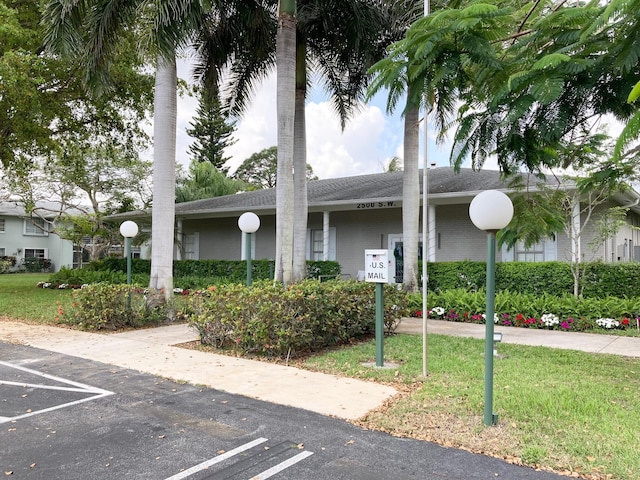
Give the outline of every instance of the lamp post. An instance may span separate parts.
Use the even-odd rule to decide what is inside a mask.
[[[252,234],[258,230],[260,226],[260,219],[254,212],[245,212],[238,218],[238,225],[241,231],[246,234],[247,283],[247,286],[251,286],[252,282],[252,255],[251,248]]]
[[[120,232],[123,236],[125,240],[125,256],[127,260],[127,285],[131,285],[131,244],[132,238],[138,234],[138,226],[134,221],[127,220],[120,225]],[[130,308],[131,304],[130,292],[128,292],[127,301],[127,307]]]
[[[487,233],[487,239],[486,298],[485,343],[484,355],[485,359],[484,404],[484,424],[488,426],[496,424],[498,419],[497,415],[493,413],[493,357],[495,298],[495,271],[496,233],[510,222],[513,216],[513,205],[507,194],[494,190],[487,190],[477,195],[472,201],[469,208],[469,216],[474,225]]]

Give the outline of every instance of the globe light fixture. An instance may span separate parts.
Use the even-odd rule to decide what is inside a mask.
[[[238,225],[240,229],[246,235],[246,250],[247,272],[247,286],[251,286],[252,282],[252,253],[251,249],[252,245],[252,234],[258,230],[260,226],[260,219],[254,212],[245,212],[238,218]]]
[[[513,205],[509,197],[502,192],[494,190],[487,190],[475,196],[469,207],[469,216],[474,225],[487,233],[486,301],[485,338],[485,365],[484,394],[485,398],[484,407],[484,422],[486,426],[495,425],[499,417],[493,413],[493,358],[495,295],[495,272],[496,232],[507,226],[513,217]]]
[[[128,220],[123,222],[120,226],[120,234],[124,237],[125,241],[125,251],[124,253],[127,260],[127,285],[131,285],[131,244],[132,238],[138,234],[139,229],[137,224],[132,221]],[[130,308],[131,304],[131,292],[128,292],[127,301],[127,307]]]

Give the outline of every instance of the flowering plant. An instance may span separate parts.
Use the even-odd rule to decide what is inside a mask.
[[[541,321],[544,326],[553,328],[555,326],[559,324],[559,320],[557,316],[553,314],[550,313],[542,314]]]
[[[611,318],[600,318],[596,320],[596,324],[601,327],[608,329],[616,328],[619,327],[620,323],[616,320]]]

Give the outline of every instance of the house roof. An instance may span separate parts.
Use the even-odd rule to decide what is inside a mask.
[[[26,218],[33,217],[38,217],[50,219],[59,216],[62,211],[65,211],[70,214],[81,214],[85,212],[76,208],[65,207],[61,202],[50,201],[37,201],[31,214],[27,213],[21,201],[8,200],[0,202],[0,215]]]
[[[309,181],[307,184],[309,212],[328,211],[355,210],[358,204],[377,202],[393,202],[393,207],[402,205],[403,171]],[[513,190],[510,186],[514,179],[504,180],[498,170],[484,170],[462,169],[458,172],[448,166],[429,169],[427,174],[429,202],[434,205],[469,203],[474,196],[485,190],[493,189],[506,191]],[[276,188],[271,188],[176,204],[175,211],[177,217],[188,218],[200,218],[223,217],[249,210],[264,214],[271,214],[275,212],[276,202]],[[559,185],[559,181],[556,177],[549,175],[545,178],[529,177],[522,173],[522,180],[532,185],[531,190],[535,190],[540,181],[553,186]],[[138,211],[115,215],[112,219],[149,216],[149,212]],[[629,203],[639,197],[635,194],[630,197],[617,199],[622,204]],[[422,170],[419,176],[422,195]]]
[[[401,206],[403,182],[403,171],[309,181],[307,184],[309,211],[335,210],[352,210],[360,202],[398,202]],[[508,190],[508,183],[502,180],[499,171],[462,169],[457,174],[452,168],[442,167],[428,170],[429,200],[438,204],[468,202],[475,195],[481,191],[489,189]],[[254,191],[176,204],[176,215],[184,217],[202,217],[219,216],[233,212],[250,209],[267,213],[275,211],[276,199],[276,189],[272,188],[263,190]],[[420,189],[422,194],[422,172],[420,178]]]

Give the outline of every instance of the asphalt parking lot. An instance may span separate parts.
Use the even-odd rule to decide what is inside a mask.
[[[419,441],[395,438],[380,432],[365,431],[347,422],[299,409],[276,405],[203,387],[179,383],[147,374],[24,346],[0,343],[0,475],[20,479],[128,479],[191,480],[214,479],[351,479],[355,480],[412,479],[558,479],[558,475],[510,465],[496,459]]]

